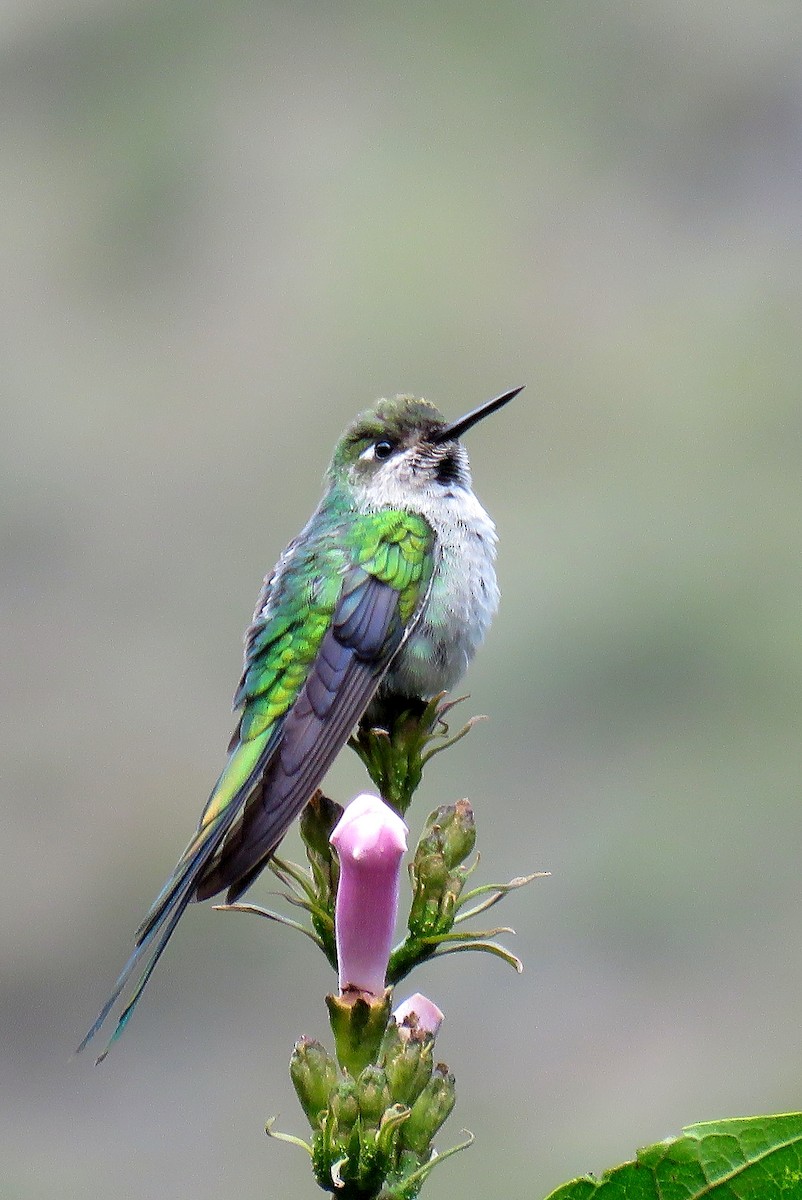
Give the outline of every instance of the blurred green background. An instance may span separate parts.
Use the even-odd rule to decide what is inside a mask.
[[[802,15],[798,2],[346,3],[190,3],[173,0],[9,0],[0,19],[0,193],[3,217],[2,610],[1,1196],[175,1200],[316,1195],[304,1156],[264,1138],[264,1119],[304,1131],[285,1066],[297,1035],[327,1036],[322,995],[333,982],[320,955],[288,932],[194,907],[187,915],[126,1037],[102,1068],[69,1057],[128,953],[131,934],[187,840],[222,761],[245,629],[262,576],[317,502],[321,476],[340,428],[379,395],[411,390],[455,416],[501,390],[527,382],[522,398],[469,436],[477,491],[499,524],[502,610],[469,678],[470,708],[493,718],[431,767],[410,821],[415,833],[432,806],[470,793],[478,814],[483,880],[544,868],[553,873],[504,905],[526,973],[475,955],[434,963],[413,980],[448,1013],[438,1048],[458,1077],[459,1106],[438,1141],[443,1149],[470,1127],[478,1144],[434,1175],[431,1196],[539,1197],[568,1176],[603,1168],[694,1120],[802,1107],[801,561]],[[366,782],[355,756],[343,757],[328,789],[345,800]]]

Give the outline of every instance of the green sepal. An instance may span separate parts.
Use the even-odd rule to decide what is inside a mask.
[[[342,1068],[355,1079],[367,1065],[376,1062],[390,1016],[391,991],[388,987],[382,997],[370,997],[365,993],[355,992],[337,996],[329,994],[326,998],[331,1027],[334,1034],[337,1058]]]
[[[427,1160],[422,1163],[412,1151],[402,1150],[399,1156],[401,1167],[397,1179],[389,1177],[377,1200],[415,1200],[424,1182],[435,1168],[454,1155],[470,1147],[475,1139],[473,1134],[463,1129],[467,1139],[443,1152],[436,1153],[432,1151]]]
[[[216,910],[227,912],[244,912],[263,917],[296,930],[311,940],[323,951],[333,968],[337,970],[337,960],[334,924],[334,898],[324,881],[319,885],[313,866],[311,873],[294,863],[274,855],[268,865],[270,870],[287,890],[277,893],[292,906],[303,909],[309,914],[312,929],[283,915],[250,903],[242,903],[215,906]]]

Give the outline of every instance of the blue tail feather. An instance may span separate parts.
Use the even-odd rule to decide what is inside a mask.
[[[111,1048],[124,1031],[159,959],[163,952],[176,926],[192,897],[191,889],[188,889],[178,902],[169,920],[162,930],[156,929],[152,933],[162,932],[149,962],[137,984],[131,997],[122,1012],[115,1028],[105,1048],[96,1059],[96,1066],[103,1061]]]
[[[275,745],[275,736],[269,741],[248,779],[215,821],[209,824],[207,835],[187,858],[187,850],[172,876],[168,879],[136,934],[135,947],[118,978],[110,996],[101,1009],[94,1023],[75,1051],[79,1054],[96,1035],[105,1022],[139,963],[150,953],[146,967],[119,1019],[111,1039],[95,1062],[102,1062],[112,1045],[122,1034],[144,989],[180,918],[193,898],[198,880],[218,850],[242,809],[242,805],[258,780]]]
[[[75,1053],[81,1053],[98,1032],[105,1021],[146,948],[146,942],[137,945],[128,960],[118,978],[112,993],[101,1009],[94,1023],[80,1043]]]

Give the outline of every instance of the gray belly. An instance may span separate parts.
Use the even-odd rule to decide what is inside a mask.
[[[493,564],[495,539],[492,523],[482,511],[486,523],[450,531],[454,536],[441,540],[441,551],[424,611],[416,627],[403,646],[385,678],[382,689],[398,694],[426,698],[454,687],[463,674],[485,636],[498,605],[499,593]]]

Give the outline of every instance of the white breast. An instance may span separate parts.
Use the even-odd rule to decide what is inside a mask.
[[[472,491],[467,453],[459,446],[462,480],[447,488],[418,468],[414,449],[393,458],[363,487],[355,480],[354,491],[358,510],[371,511],[393,508],[419,513],[435,532],[437,561],[423,612],[401,648],[382,684],[382,689],[423,699],[452,688],[460,679],[485,636],[500,599],[493,565],[497,540],[493,522]]]
[[[499,593],[493,564],[497,539],[494,524],[471,490],[457,487],[452,494],[439,491],[420,512],[436,532],[438,558],[424,612],[387,675],[384,687],[401,694],[428,697],[453,687],[463,674],[485,636],[499,601]]]

